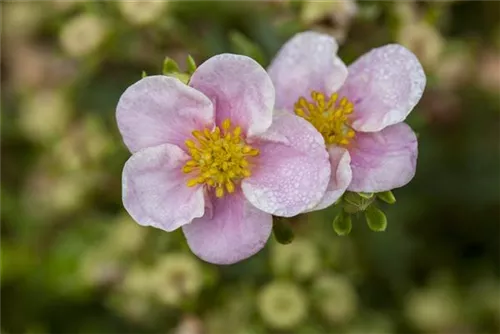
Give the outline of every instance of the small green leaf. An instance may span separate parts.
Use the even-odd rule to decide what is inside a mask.
[[[393,204],[396,202],[396,198],[395,197],[391,191],[384,191],[386,192],[377,193],[376,196],[381,200],[389,204]]]
[[[197,67],[195,61],[191,55],[188,55],[187,58],[186,62],[187,64],[187,71],[189,74],[193,74],[195,71]]]
[[[369,227],[372,231],[380,232],[381,231],[385,231],[387,227],[387,219],[384,213],[379,209],[373,205],[370,205],[365,211],[365,218]]]
[[[273,233],[277,241],[282,244],[288,244],[292,242],[294,238],[294,234],[290,224],[288,220],[286,218],[280,217],[273,217]]]
[[[340,212],[334,219],[333,224],[333,228],[336,233],[340,236],[344,236],[349,234],[352,228],[352,222],[350,214],[344,212]]]
[[[188,74],[175,72],[173,73],[169,73],[168,76],[174,77],[178,79],[185,84],[188,84],[189,81],[191,76]]]
[[[176,73],[180,72],[179,69],[178,64],[172,59],[168,57],[166,57],[163,63],[163,66],[162,71],[163,75],[167,75],[172,73]]]
[[[374,195],[374,193],[369,193],[359,192],[358,195],[365,199],[371,199]]]
[[[146,71],[143,70],[141,76],[141,78],[145,78],[147,75]]]

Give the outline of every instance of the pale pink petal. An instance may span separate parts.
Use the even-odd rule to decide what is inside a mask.
[[[272,114],[275,98],[274,87],[266,71],[254,60],[245,56],[230,54],[222,54],[210,58],[198,67],[190,80],[189,85],[202,92],[212,100],[215,110],[216,123],[220,125],[225,119],[229,118],[233,124],[240,126],[247,135],[255,135],[263,132],[270,126],[272,119]]]
[[[192,131],[206,127],[212,127],[214,123],[214,111],[211,101],[201,93],[182,83],[176,78],[158,75],[145,77],[128,88],[122,95],[117,105],[116,116],[119,129],[127,146],[132,153],[141,149],[167,143],[173,144],[183,147],[184,141],[190,137]]]
[[[352,173],[350,165],[351,160],[350,155],[347,149],[337,146],[331,145],[328,150],[331,168],[331,177],[325,194],[319,203],[315,207],[307,211],[312,211],[321,210],[328,207],[337,201],[344,193],[351,182],[352,178]]]
[[[374,49],[362,56],[348,67],[349,74],[344,85],[341,89],[339,95],[348,97],[354,104],[354,110],[352,126],[355,130],[367,132],[379,131],[387,126],[402,122],[420,100],[426,83],[426,77],[422,67],[415,55],[401,45],[393,44]]]
[[[414,177],[418,152],[418,147],[416,135],[408,125],[404,123],[400,123],[387,127],[380,132],[370,133],[364,133],[358,132],[349,149],[351,157],[352,181],[347,190],[357,192],[381,192],[404,186]]]
[[[272,125],[266,133],[262,135],[252,145],[260,150],[260,154],[255,161],[255,165],[252,169],[252,175],[242,181],[242,189],[247,199],[256,207],[266,212],[279,216],[291,217],[312,208],[319,203],[324,194],[330,178],[330,165],[323,138],[317,130],[308,122],[301,118],[287,112],[282,111],[275,113]]]
[[[263,248],[269,238],[272,228],[272,216],[257,209],[246,200],[241,191],[237,189],[236,193],[228,194],[221,198],[213,198],[213,213],[211,217],[207,216],[193,220],[191,224],[182,226],[189,246],[195,255],[206,261],[217,264],[231,264],[247,258],[253,255]]]
[[[169,144],[164,144],[142,150],[132,155],[126,163],[122,174],[122,193],[124,206],[129,213],[140,225],[151,226],[168,231],[172,231],[183,225],[190,223],[195,218],[204,216],[204,194],[201,186],[191,188],[186,186],[187,175],[182,172],[182,167],[189,158],[185,152],[177,146]]]
[[[347,75],[347,69],[343,62],[336,55],[338,49],[338,45],[334,38],[328,35],[310,31],[297,34],[286,43],[282,47],[268,69],[268,72],[275,86],[276,94],[276,102],[275,109],[279,109],[293,111],[294,104],[302,96],[309,99],[312,90],[318,91],[323,93],[329,95],[339,89],[342,85]]]

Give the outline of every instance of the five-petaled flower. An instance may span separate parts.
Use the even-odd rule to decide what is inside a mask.
[[[296,35],[284,45],[271,64],[268,71],[276,90],[276,109],[285,110],[296,114],[309,121],[324,137],[331,162],[331,179],[324,197],[314,210],[325,208],[335,202],[347,189],[356,192],[380,192],[403,186],[409,182],[415,174],[417,155],[417,139],[410,127],[403,122],[422,96],[426,80],[423,69],[415,55],[402,46],[393,44],[374,49],[361,57],[347,68],[336,54],[338,46],[334,39],[328,35],[312,32],[304,32]]]
[[[272,215],[293,216],[317,205],[325,193],[330,177],[330,164],[323,137],[303,118],[284,112],[273,113],[275,92],[271,79],[262,67],[249,57],[227,54],[213,57],[198,67],[187,86],[177,79],[165,76],[149,76],[130,86],[120,98],[117,108],[117,122],[125,144],[133,154],[126,163],[123,172],[123,203],[128,212],[139,224],[153,226],[170,232],[181,226],[191,250],[199,257],[209,262],[221,264],[233,263],[253,255],[263,247],[269,237],[272,227]]]

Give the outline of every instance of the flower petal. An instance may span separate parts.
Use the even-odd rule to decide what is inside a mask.
[[[354,104],[354,110],[352,126],[355,130],[367,132],[377,132],[388,126],[402,122],[420,100],[426,83],[426,77],[422,67],[415,55],[401,45],[392,44],[374,49],[362,56],[348,68],[349,74],[344,85],[341,89],[339,95],[348,97]]]
[[[117,106],[116,115],[119,129],[128,148],[134,153],[141,149],[167,143],[173,144],[183,147],[185,140],[190,137],[193,130],[200,129],[213,126],[214,118],[213,106],[210,100],[200,92],[182,83],[176,78],[158,75],[145,77],[128,88],[121,97]]]
[[[342,85],[347,75],[347,69],[343,62],[336,55],[338,49],[338,45],[334,38],[328,35],[310,31],[297,34],[288,41],[281,49],[268,68],[268,72],[275,86],[276,92],[276,102],[275,109],[279,109],[293,111],[295,102],[302,96],[308,99],[312,90],[318,91],[323,93],[329,95],[339,89]]]
[[[331,177],[325,194],[319,204],[307,212],[325,209],[337,201],[344,193],[351,182],[352,178],[352,173],[350,165],[351,160],[350,155],[347,149],[333,145],[328,148],[329,158],[331,166]]]
[[[124,206],[129,213],[140,225],[151,226],[168,231],[172,231],[183,225],[190,223],[195,218],[204,216],[204,195],[202,186],[190,188],[186,186],[187,176],[181,169],[188,157],[186,153],[177,146],[169,144],[164,144],[142,150],[132,155],[125,165],[122,178],[122,192]]]
[[[195,255],[206,261],[217,264],[231,264],[247,258],[253,255],[263,248],[269,237],[272,229],[272,216],[257,209],[248,202],[240,190],[220,198],[213,198],[213,217],[204,216],[195,220],[190,224],[183,226],[183,230],[189,246]]]
[[[256,147],[261,151],[252,170],[252,175],[242,181],[242,189],[247,199],[255,206],[264,211],[275,215],[288,217],[296,215],[317,205],[323,196],[330,178],[330,165],[323,138],[317,130],[308,122],[301,118],[286,112],[282,111],[275,113],[272,125],[267,132],[260,136],[252,146]]]
[[[254,60],[245,56],[230,54],[222,54],[210,58],[198,67],[191,78],[189,85],[202,92],[211,99],[215,107],[216,124],[220,126],[223,121],[228,118],[235,124],[241,127],[246,134],[250,136],[264,132],[270,126],[272,119],[272,113],[275,97],[274,87],[266,71]]]
[[[418,152],[418,145],[416,135],[408,125],[404,123],[400,123],[387,127],[380,132],[370,133],[364,133],[358,132],[353,143],[353,147],[349,148],[351,157],[352,181],[347,190],[358,192],[381,192],[404,186],[414,177]]]

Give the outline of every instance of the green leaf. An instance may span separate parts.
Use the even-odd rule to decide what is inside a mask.
[[[167,75],[169,74],[176,73],[180,72],[178,65],[174,60],[168,57],[166,57],[163,63],[163,66],[162,71],[163,75]]]
[[[373,205],[370,205],[365,211],[365,218],[369,227],[372,231],[380,232],[381,231],[385,231],[387,227],[387,219],[384,213],[379,209]]]
[[[358,195],[363,198],[366,199],[371,199],[374,195],[374,193],[369,193],[359,192]]]
[[[191,55],[188,55],[187,58],[186,62],[187,64],[187,71],[189,74],[193,74],[195,71],[197,67],[195,61]]]
[[[282,244],[288,244],[292,242],[294,238],[294,234],[290,224],[288,220],[286,218],[280,217],[273,217],[273,233],[277,241]]]
[[[333,228],[336,233],[340,236],[344,236],[349,234],[352,228],[352,222],[350,214],[344,212],[340,212],[334,219],[333,224]]]
[[[141,76],[141,78],[145,78],[147,75],[146,71],[143,70]]]
[[[396,202],[396,198],[395,197],[391,191],[384,191],[386,192],[377,193],[376,196],[381,200],[389,204],[393,204]]]

